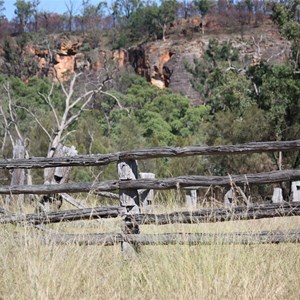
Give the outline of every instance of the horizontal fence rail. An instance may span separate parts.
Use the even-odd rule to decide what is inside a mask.
[[[24,168],[28,169],[33,168],[59,167],[70,166],[97,166],[104,165],[121,160],[134,160],[158,158],[171,157],[180,157],[198,155],[214,155],[237,154],[242,154],[264,152],[289,151],[294,150],[300,150],[300,140],[295,140],[293,141],[271,142],[259,142],[237,145],[211,146],[170,147],[161,147],[137,150],[121,152],[109,154],[87,155],[83,155],[71,157],[41,158],[17,159],[10,159],[0,160],[0,168],[5,169],[9,169]]]
[[[183,244],[194,245],[200,244],[204,245],[217,244],[244,244],[248,245],[257,244],[300,243],[300,231],[262,231],[264,232],[252,233],[247,232],[241,233],[221,233],[217,234],[205,233],[176,233],[154,234],[124,235],[116,233],[117,234],[66,234],[62,235],[54,234],[43,236],[40,235],[35,237],[47,243],[69,244],[74,243],[81,245],[96,245],[111,246],[125,241],[132,244],[147,245],[168,245],[172,244],[174,245],[178,244],[179,245]]]
[[[174,223],[185,223],[189,224],[221,222],[225,221],[246,220],[277,217],[296,216],[300,216],[300,202],[296,203],[288,203],[261,205],[254,205],[250,207],[239,206],[231,208],[203,209],[195,211],[188,211],[176,212],[165,214],[136,214],[132,215],[126,214],[126,208],[117,206],[88,208],[72,210],[50,212],[46,214],[32,214],[22,215],[18,214],[10,215],[0,215],[0,224],[6,224],[29,223],[34,225],[50,223],[54,223],[81,220],[86,220],[98,218],[114,218],[120,216],[124,218],[125,224],[133,224],[144,225],[151,224],[162,225]]]
[[[11,186],[0,186],[0,194],[42,194],[63,193],[94,192],[104,192],[122,189],[132,190],[143,189],[151,189],[158,190],[175,189],[193,187],[208,187],[212,185],[224,186],[248,184],[264,184],[282,182],[287,181],[300,180],[300,170],[284,170],[282,171],[276,171],[253,174],[232,175],[224,176],[182,176],[173,178],[161,179],[150,179],[124,180],[113,180],[100,182],[86,183],[73,183],[63,184],[43,185]]]
[[[101,207],[78,209],[74,210],[54,211],[47,213],[32,214],[28,214],[24,215],[20,214],[0,215],[0,224],[7,224],[28,223],[36,225],[47,223],[55,223],[72,221],[81,220],[86,220],[102,218],[115,218],[126,213],[126,209],[124,207],[116,206],[109,206],[105,207]]]
[[[167,214],[139,214],[126,216],[124,222],[133,223],[141,225],[155,224],[156,225],[163,225],[173,223],[183,223],[187,224],[200,223],[210,223],[241,220],[248,220],[277,217],[298,216],[300,215],[300,203],[283,203],[279,204],[255,205],[249,207],[241,206],[234,207],[230,209],[226,208],[205,209],[193,211],[174,212]]]

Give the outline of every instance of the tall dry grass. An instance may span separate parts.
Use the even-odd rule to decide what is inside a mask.
[[[132,261],[125,261],[122,256],[119,245],[107,247],[99,246],[58,245],[51,242],[42,244],[36,237],[36,228],[8,226],[0,226],[0,270],[1,276],[0,299],[300,299],[300,244],[259,245],[209,245],[185,246],[181,245],[163,246],[144,246],[136,259]],[[142,226],[142,232],[223,232],[276,229],[299,229],[300,217],[267,220],[231,222],[215,224],[152,226]],[[54,225],[53,229],[65,232],[74,232],[93,231],[97,232],[110,231],[119,226],[120,220],[109,220],[102,223],[93,221]]]

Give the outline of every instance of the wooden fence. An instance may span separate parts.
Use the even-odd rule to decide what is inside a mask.
[[[238,145],[209,147],[203,146],[196,146],[179,148],[169,147],[163,147],[122,152],[110,154],[80,155],[69,157],[17,159],[10,159],[0,160],[0,169],[21,169],[81,166],[99,166],[117,163],[119,179],[99,182],[85,183],[73,183],[41,185],[22,185],[0,186],[0,194],[41,194],[90,192],[97,193],[105,193],[118,191],[120,206],[85,208],[77,204],[81,209],[24,215],[18,214],[8,214],[0,209],[0,224],[15,223],[45,224],[55,222],[73,221],[83,219],[123,217],[122,234],[70,235],[51,235],[58,243],[76,241],[80,244],[102,244],[109,245],[121,242],[124,250],[127,247],[136,247],[137,244],[200,243],[206,244],[215,242],[226,243],[258,243],[300,242],[300,232],[262,232],[255,235],[248,233],[239,233],[218,235],[210,234],[178,234],[146,235],[140,234],[139,225],[152,224],[216,222],[234,220],[243,220],[300,215],[300,202],[283,202],[266,205],[251,205],[212,209],[205,209],[165,214],[142,214],[140,209],[139,190],[194,189],[215,185],[222,186],[232,186],[276,183],[300,180],[300,170],[285,170],[252,174],[220,176],[183,176],[172,178],[157,179],[152,176],[145,176],[151,178],[138,178],[138,170],[136,160],[169,157],[180,157],[198,155],[233,155],[249,153],[295,151],[300,151],[300,140],[295,141],[250,143]]]

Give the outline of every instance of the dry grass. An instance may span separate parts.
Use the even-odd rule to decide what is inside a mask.
[[[0,227],[0,270],[1,276],[0,299],[300,299],[300,286],[300,246],[295,244],[261,245],[212,245],[184,246],[180,245],[164,246],[143,246],[142,251],[134,261],[125,261],[122,257],[119,245],[109,247],[99,246],[58,245],[53,243],[41,244],[33,235],[36,229],[8,225]],[[296,229],[300,229],[300,216],[289,218],[277,218],[265,220],[230,222],[224,223],[191,225],[141,226],[142,233],[179,232],[227,232]],[[64,232],[104,232],[119,231],[120,219],[113,219],[101,223],[94,221],[83,221],[51,225],[52,229]],[[21,235],[24,239],[14,238]]]

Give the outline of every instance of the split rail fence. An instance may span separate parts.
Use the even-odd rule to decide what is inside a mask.
[[[50,235],[56,242],[61,243],[75,242],[79,244],[97,244],[110,245],[121,242],[123,249],[127,247],[137,249],[138,245],[159,244],[179,244],[240,243],[244,244],[261,243],[300,242],[300,231],[263,231],[256,234],[250,233],[240,233],[214,234],[200,233],[140,234],[140,225],[154,224],[159,225],[174,223],[183,223],[194,224],[208,222],[219,222],[237,220],[245,220],[300,215],[300,202],[295,200],[290,202],[282,201],[278,203],[255,205],[233,206],[221,208],[193,210],[163,214],[141,213],[139,191],[143,190],[148,195],[149,190],[184,189],[196,190],[201,187],[220,186],[233,186],[280,183],[285,181],[296,182],[300,180],[300,170],[285,170],[252,174],[248,174],[221,176],[182,176],[174,178],[157,179],[153,176],[141,175],[148,178],[138,178],[138,169],[136,160],[169,157],[181,157],[197,155],[234,155],[250,153],[296,151],[300,151],[300,140],[280,142],[264,142],[225,146],[196,146],[179,148],[171,147],[164,147],[129,151],[110,154],[84,155],[69,157],[14,159],[0,160],[0,169],[21,169],[67,167],[76,166],[103,166],[116,162],[118,170],[118,179],[99,182],[85,183],[74,183],[39,185],[22,185],[0,186],[0,194],[6,195],[23,194],[35,194],[39,195],[59,193],[76,193],[81,192],[104,193],[118,191],[120,205],[103,207],[83,208],[71,210],[46,212],[35,214],[8,214],[4,209],[0,210],[0,224],[17,223],[38,225],[59,222],[122,217],[123,222],[122,233],[100,234],[65,234],[61,235],[55,234]],[[300,190],[300,186],[296,186],[296,190]]]

